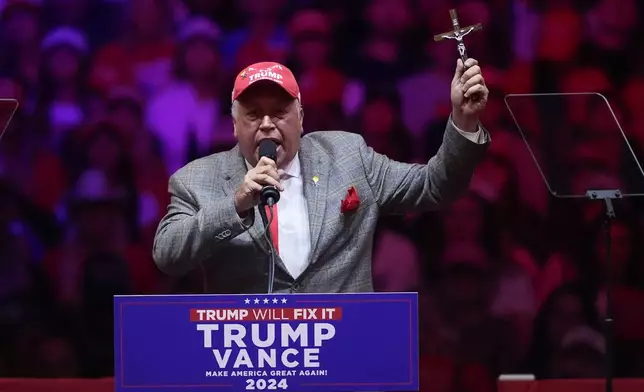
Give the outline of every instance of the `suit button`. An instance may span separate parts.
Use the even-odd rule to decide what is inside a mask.
[[[302,288],[302,284],[300,283],[294,283],[291,287],[291,292],[297,292],[301,290]]]

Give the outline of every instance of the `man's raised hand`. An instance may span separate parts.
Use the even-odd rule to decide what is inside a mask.
[[[457,127],[464,131],[473,132],[477,132],[478,126],[479,118],[487,103],[489,92],[477,61],[472,58],[468,58],[464,65],[461,59],[457,59],[457,64],[453,80],[451,85],[452,119]]]

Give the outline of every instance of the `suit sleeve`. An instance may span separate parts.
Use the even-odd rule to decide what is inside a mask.
[[[426,211],[435,209],[460,197],[467,189],[477,164],[482,160],[489,145],[490,139],[488,132],[480,125],[478,133],[469,138],[454,126],[451,117],[448,121],[442,144],[436,155],[429,160],[427,164],[413,164],[397,162],[377,153],[362,141],[360,153],[368,182],[382,211],[388,213],[403,213],[413,211]]]
[[[169,275],[179,276],[187,273],[215,252],[219,246],[247,230],[254,223],[252,214],[242,221],[235,210],[233,197],[219,199],[211,204],[198,208],[194,198],[179,176],[175,174],[169,179],[169,191],[171,198],[167,213],[160,222],[155,235],[153,249],[153,258],[158,268],[163,272]]]

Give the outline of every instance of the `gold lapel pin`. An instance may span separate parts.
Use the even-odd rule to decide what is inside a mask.
[[[317,176],[313,176],[312,180],[313,180],[314,185],[317,186],[319,181],[319,177],[316,175]]]

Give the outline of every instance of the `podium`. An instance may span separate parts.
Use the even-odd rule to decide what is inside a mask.
[[[114,296],[115,391],[247,391],[402,391],[419,389],[418,360],[418,293],[361,293],[357,294],[281,294]]]

